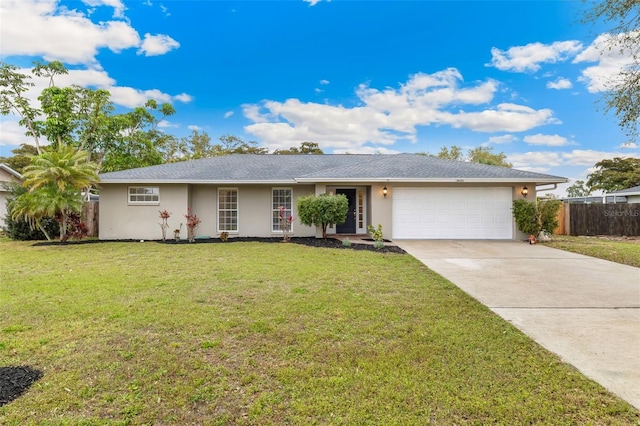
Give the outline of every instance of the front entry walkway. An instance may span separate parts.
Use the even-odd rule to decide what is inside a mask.
[[[640,410],[640,269],[546,247],[513,241],[488,241],[398,240],[397,245],[514,325],[537,342]]]

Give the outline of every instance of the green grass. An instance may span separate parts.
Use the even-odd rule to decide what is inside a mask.
[[[640,267],[640,240],[634,240],[614,239],[607,237],[565,236],[565,235],[553,237],[552,241],[543,243],[546,245],[564,250],[632,266]]]
[[[241,425],[380,424],[390,425],[429,424],[513,425],[638,424],[640,417],[636,410],[566,364],[408,255],[314,248],[291,244],[246,243],[171,245],[152,243],[111,243],[37,248],[25,243],[1,241],[2,267],[0,290],[0,365],[29,365],[44,372],[44,376],[23,396],[0,409],[0,424],[21,425],[237,424]]]

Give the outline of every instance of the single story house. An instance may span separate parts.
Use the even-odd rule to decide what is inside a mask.
[[[640,203],[640,186],[636,186],[629,188],[613,192],[606,194],[609,196],[615,195],[616,197],[621,196],[625,197],[628,203]]]
[[[14,170],[6,164],[0,163],[0,228],[4,228],[6,224],[5,220],[7,213],[7,202],[10,195],[7,184],[14,182],[20,182],[22,178],[21,174]]]
[[[281,234],[277,211],[281,205],[294,217],[292,228],[293,237],[321,236],[321,230],[304,225],[297,219],[296,199],[307,194],[343,194],[349,199],[349,211],[346,222],[327,229],[330,234],[367,234],[367,226],[382,224],[385,239],[518,239],[525,238],[516,229],[512,213],[512,200],[525,197],[535,201],[537,186],[567,182],[561,177],[501,167],[449,160],[420,154],[366,155],[333,154],[329,155],[264,155],[236,154],[101,174],[99,239],[159,239],[161,235],[159,211],[166,210],[172,213],[169,222],[172,231],[186,222],[184,216],[189,210],[203,220],[196,230],[199,237],[217,237],[224,231],[231,237],[275,237]],[[183,225],[181,236],[186,238],[186,230]]]

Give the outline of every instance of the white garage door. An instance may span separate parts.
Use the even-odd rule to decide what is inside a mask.
[[[495,188],[393,188],[393,239],[512,239],[512,189],[508,187],[497,187]]]

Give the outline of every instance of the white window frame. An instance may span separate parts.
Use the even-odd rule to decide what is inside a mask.
[[[217,197],[216,210],[217,214],[216,223],[217,232],[219,233],[223,232],[234,233],[239,233],[239,192],[238,188],[226,188],[218,188],[217,193]],[[220,206],[221,197],[220,194],[224,191],[235,191],[235,209],[221,209]],[[221,229],[220,224],[221,214],[222,210],[224,212],[236,212],[235,219],[235,229]]]
[[[271,233],[284,233],[280,228],[280,222],[275,222],[275,218],[279,217],[279,208],[282,204],[278,202],[277,204],[275,201],[275,191],[289,191],[289,209],[284,208],[286,213],[288,211],[289,215],[293,215],[293,189],[290,187],[273,187],[271,191]],[[293,222],[291,225],[290,232],[293,232]]]
[[[127,199],[129,205],[160,205],[160,188],[157,186],[129,186],[127,189]],[[145,198],[147,197],[151,198],[149,200],[139,199],[132,200],[132,196]],[[137,191],[134,193],[130,192],[133,190]],[[143,192],[139,192],[140,189]]]

